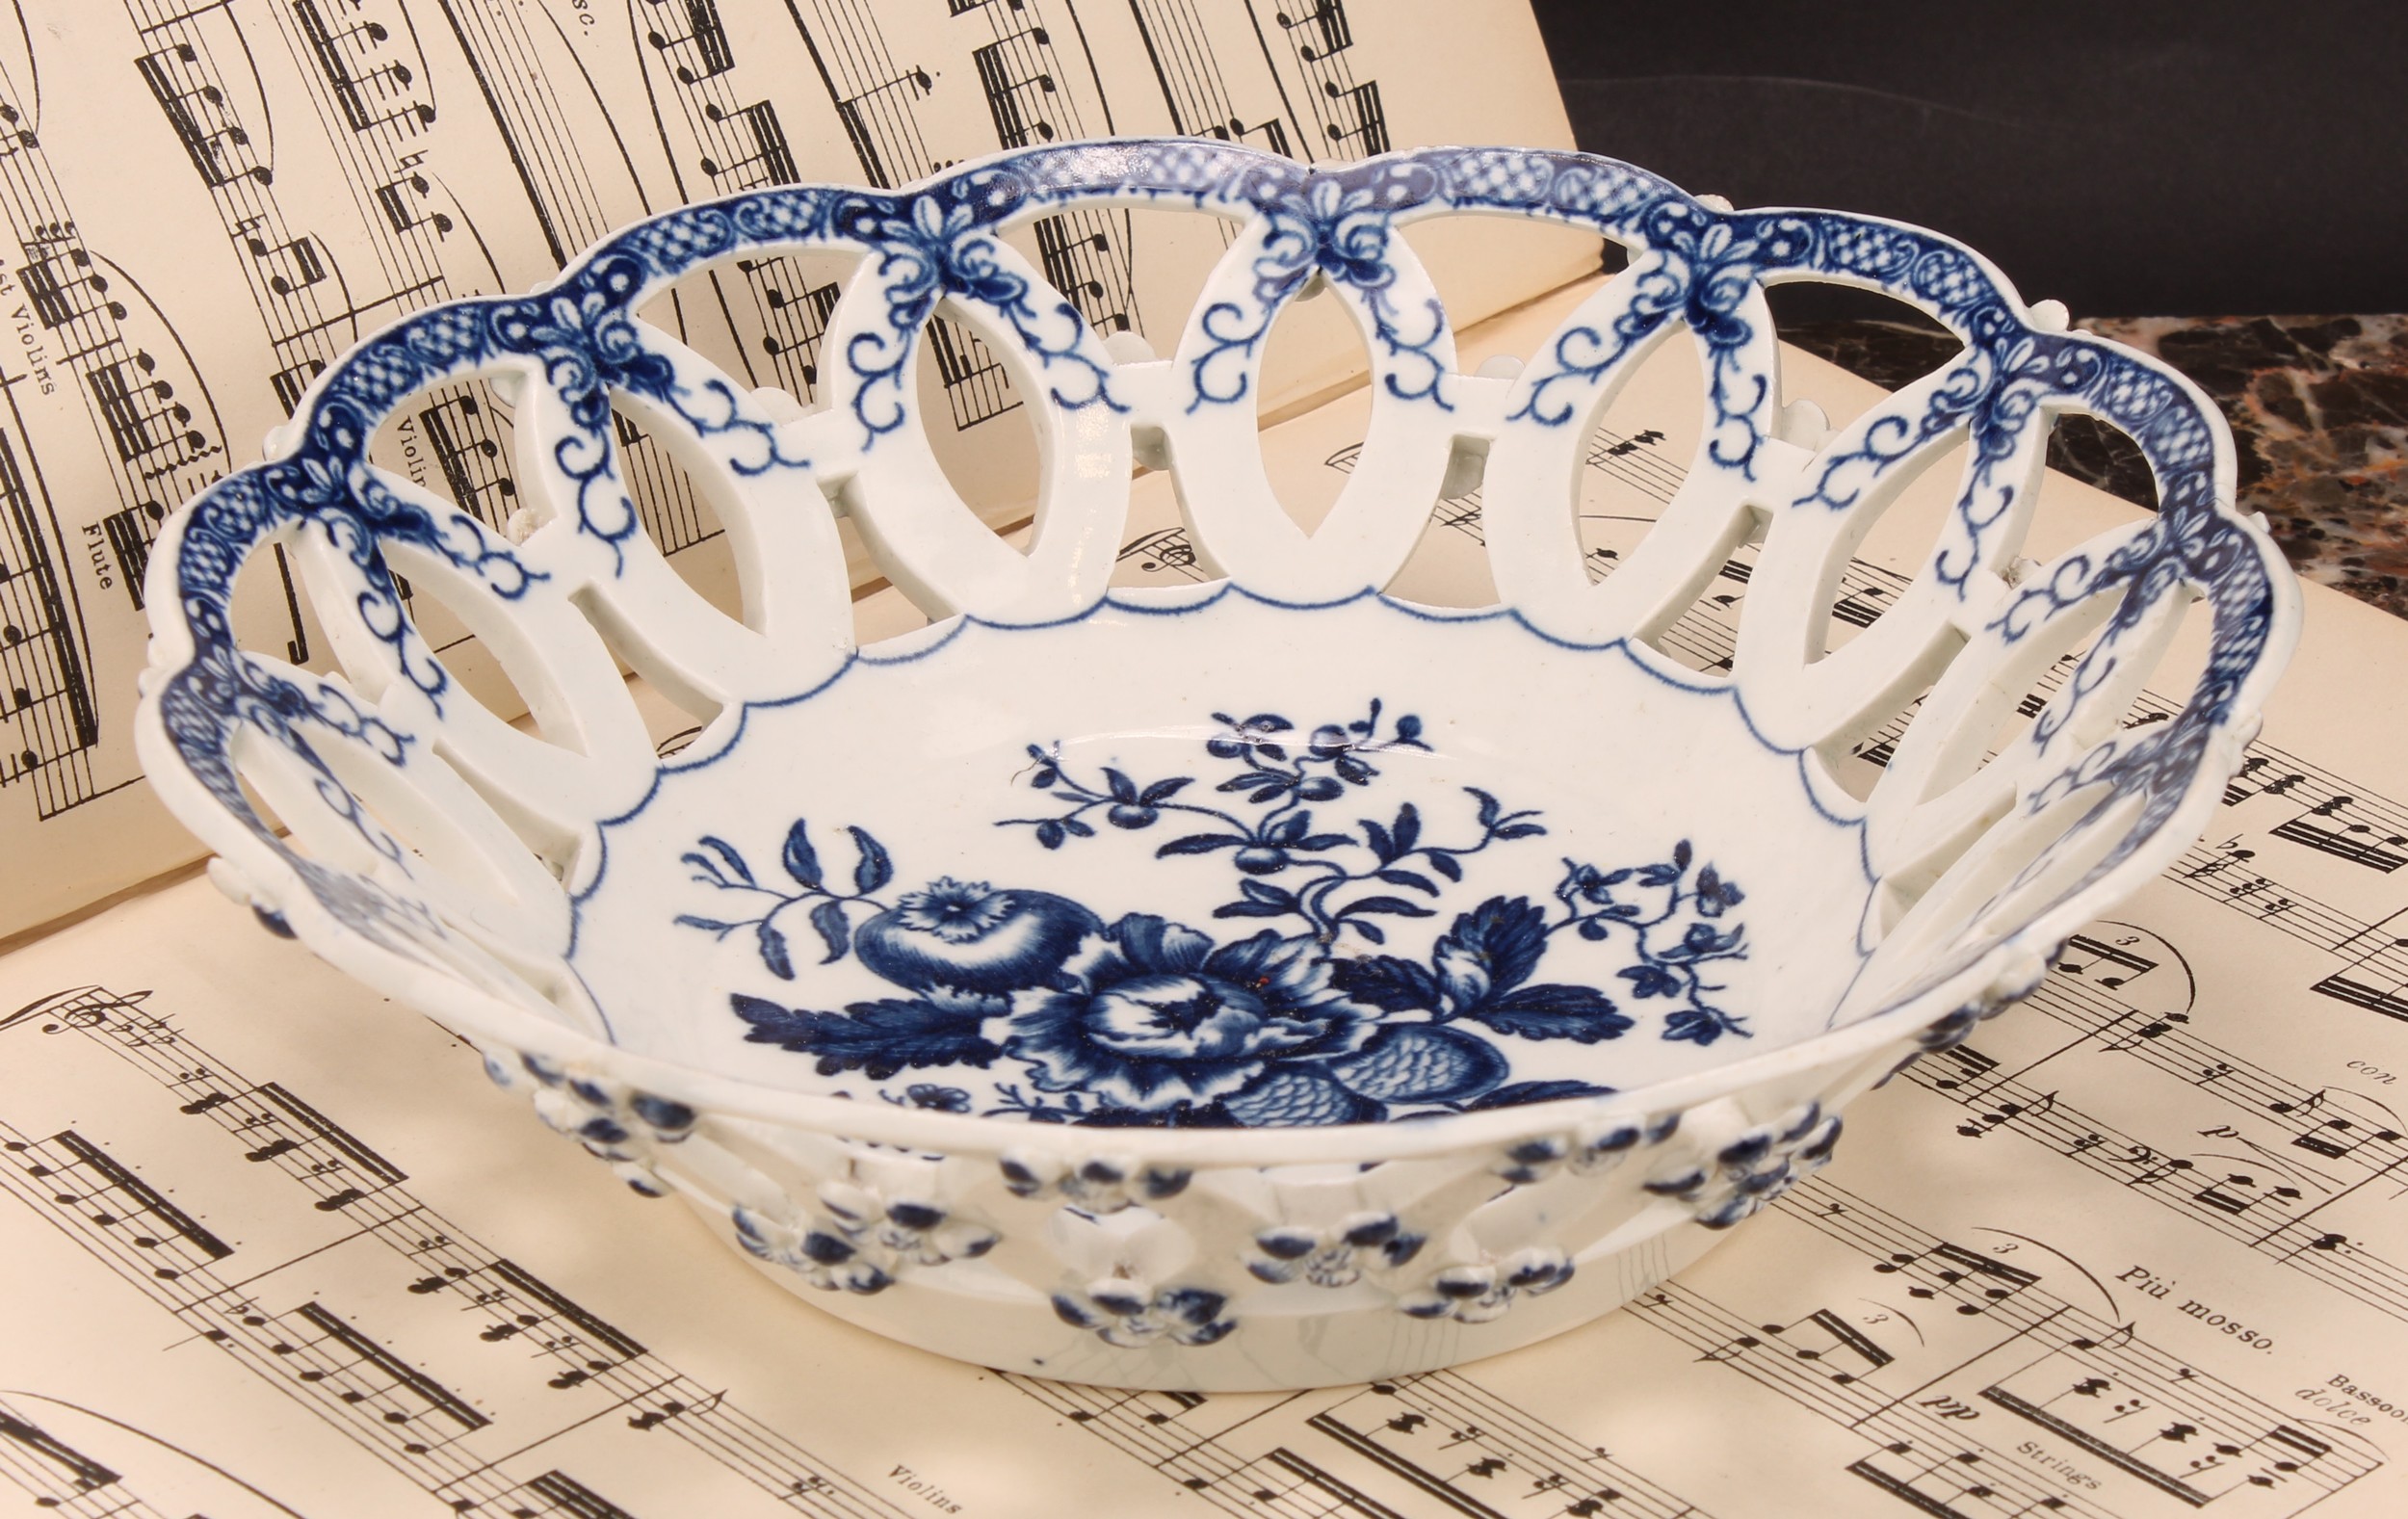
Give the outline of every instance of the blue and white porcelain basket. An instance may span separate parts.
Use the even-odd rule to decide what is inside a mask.
[[[2056,943],[2168,864],[2201,831],[2296,634],[2296,589],[2265,533],[2232,510],[2233,450],[2217,414],[2179,375],[2026,305],[1983,260],[1943,237],[1865,217],[1712,207],[1628,165],[1568,152],[1437,148],[1320,170],[1213,143],[1134,140],[1011,152],[896,192],[787,186],[667,213],[609,238],[531,297],[463,300],[402,320],[322,375],[264,462],[215,485],[166,528],[149,572],[154,637],[139,738],[150,779],[265,923],[477,1043],[492,1075],[645,1192],[680,1193],[774,1277],[853,1323],[983,1365],[1108,1383],[1212,1390],[1390,1376],[1506,1349],[1593,1318],[1662,1276],[1830,1156],[1845,1102],[2032,987]],[[1623,243],[1631,259],[1512,374],[1458,372],[1444,308],[1398,228],[1466,213],[1554,221]],[[1000,233],[1038,217],[1096,205],[1211,213],[1242,223],[1167,358],[1111,351]],[[671,281],[724,260],[800,249],[858,255],[825,334],[819,410],[753,393],[635,314]],[[1255,427],[1266,335],[1283,305],[1317,279],[1352,314],[1371,354],[1370,431],[1342,499],[1308,537],[1271,492]],[[1780,409],[1766,284],[1792,278],[1866,286],[1923,307],[1964,340],[1959,356],[1825,439]],[[1702,443],[1662,516],[1602,584],[1584,571],[1574,487],[1597,416],[1646,353],[1685,331],[1704,374]],[[940,311],[972,327],[1008,368],[1041,441],[1041,505],[1025,554],[979,523],[934,460],[913,384],[925,323]],[[414,395],[482,374],[515,395],[523,514],[509,537],[367,458],[371,436]],[[2163,508],[2042,565],[2019,560],[2054,417],[2072,410],[2121,428],[2151,461]],[[640,526],[611,424],[635,414],[709,493],[741,570],[741,622],[689,589]],[[1859,636],[1826,648],[1838,571],[1908,478],[1965,441],[1956,503],[1913,583]],[[1438,610],[1382,595],[1417,547],[1447,477],[1480,461],[1494,609]],[[299,566],[343,668],[323,677],[237,643],[229,606],[238,571],[275,544]],[[1138,460],[1173,477],[1206,583],[1108,591]],[[529,698],[539,737],[480,704],[414,628],[394,577],[453,608]],[[1760,544],[1728,675],[1688,669],[1651,644],[1745,545]],[[925,632],[856,649],[837,516],[934,621]],[[2178,716],[2120,723],[2187,611],[2212,618],[2204,670]],[[689,748],[656,760],[618,662],[710,720]],[[1828,758],[1912,711],[1866,799],[1838,784]]]

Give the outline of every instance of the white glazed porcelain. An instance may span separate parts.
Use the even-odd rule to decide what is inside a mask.
[[[2032,986],[2052,947],[2179,854],[2230,774],[2296,631],[2296,589],[2267,537],[2231,511],[2232,448],[2213,408],[2170,370],[2028,309],[1978,257],[1929,232],[1836,213],[1721,211],[1621,163],[1560,152],[1439,148],[1320,170],[1213,143],[1139,140],[1015,151],[895,193],[787,186],[671,212],[613,236],[531,297],[458,301],[399,322],[321,376],[268,461],[214,485],[166,528],[149,575],[154,639],[139,736],[150,778],[264,922],[478,1042],[491,1073],[644,1192],[681,1193],[778,1280],[854,1323],[984,1365],[1122,1385],[1239,1390],[1388,1376],[1499,1351],[1585,1321],[1661,1278],[1829,1156],[1845,1101]],[[1632,259],[1510,378],[1457,373],[1443,307],[1397,227],[1465,213],[1550,218],[1622,241]],[[999,231],[1099,203],[1217,212],[1243,223],[1168,358],[1119,361]],[[674,278],[734,257],[801,248],[864,255],[829,322],[819,411],[755,394],[632,314]],[[1314,277],[1355,316],[1373,361],[1370,432],[1343,498],[1309,537],[1272,496],[1256,439],[1255,390],[1272,319]],[[1766,283],[1794,277],[1870,286],[1924,307],[1966,341],[1959,358],[1823,440],[1780,412]],[[1011,371],[1041,437],[1042,505],[1025,556],[982,527],[946,483],[914,408],[921,328],[939,308],[975,327]],[[1682,330],[1699,347],[1706,429],[1682,488],[1641,544],[1592,587],[1572,508],[1594,420],[1643,354]],[[509,537],[367,460],[367,439],[416,392],[483,373],[515,393],[525,514]],[[2040,566],[2017,563],[2051,421],[2065,409],[2103,416],[2150,457],[2164,510]],[[746,614],[736,623],[689,590],[643,534],[621,477],[611,408],[640,417],[707,490],[737,552]],[[1913,586],[1858,638],[1825,651],[1837,570],[1908,478],[1968,439],[1957,501]],[[1485,536],[1501,607],[1450,612],[1381,596],[1426,531],[1444,478],[1484,458]],[[273,543],[301,564],[344,670],[323,678],[235,643],[228,612],[237,569]],[[1170,469],[1210,583],[1108,593],[1137,457]],[[416,634],[393,573],[477,630],[534,706],[537,738],[480,706]],[[1697,674],[1650,647],[1742,544],[1761,540],[1730,675]],[[855,650],[837,511],[936,624]],[[2186,609],[2204,597],[2213,627],[2204,674],[2178,718],[2118,726]],[[715,720],[674,758],[656,762],[613,656]],[[1823,760],[1921,699],[1868,800],[1835,785]],[[2083,649],[2053,695],[1994,755],[2002,722],[2060,656]]]

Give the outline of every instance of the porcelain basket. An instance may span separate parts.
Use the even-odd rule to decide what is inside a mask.
[[[1984,260],[1938,235],[1861,216],[1720,208],[1621,163],[1568,152],[1438,148],[1318,169],[1207,141],[1124,141],[1008,152],[900,191],[788,186],[671,211],[608,238],[529,297],[460,300],[401,320],[322,374],[261,463],[216,484],[168,525],[152,558],[141,754],[153,784],[264,923],[475,1042],[493,1076],[645,1192],[680,1194],[780,1283],[854,1324],[985,1366],[1110,1384],[1218,1391],[1390,1376],[1501,1351],[1594,1318],[1662,1277],[1829,1157],[1848,1100],[2033,987],[2054,946],[2170,863],[2204,826],[2296,633],[2296,588],[2264,532],[2234,511],[2231,440],[2214,409],[2176,373],[2027,305]],[[1471,214],[1589,228],[1630,255],[1522,364],[1459,370],[1444,307],[1399,228]],[[1235,230],[1167,357],[1102,338],[1002,233],[1098,206],[1221,217]],[[1370,352],[1369,432],[1343,495],[1308,536],[1268,483],[1255,406],[1272,320],[1311,283],[1349,312]],[[823,337],[816,406],[750,390],[636,313],[682,275],[798,249],[858,256]],[[1883,291],[1948,325],[1963,351],[1835,432],[1781,403],[1766,285],[1805,278]],[[972,329],[1008,370],[1041,446],[1041,499],[1025,553],[972,515],[932,455],[914,379],[934,316]],[[1597,417],[1662,343],[1695,345],[1702,435],[1676,494],[1608,577],[1592,582],[1573,501]],[[483,375],[514,401],[519,511],[497,524],[368,461],[377,431],[431,389]],[[2154,469],[2161,510],[2039,565],[2020,558],[2055,417],[2074,410],[2129,433]],[[615,412],[655,437],[702,488],[734,548],[742,620],[691,590],[641,527]],[[1841,568],[1918,470],[1963,444],[1953,503],[1912,581],[1861,631],[1831,637]],[[1464,482],[1479,482],[1493,608],[1439,609],[1382,594]],[[233,636],[236,575],[275,547],[297,568],[341,668],[320,676]],[[1108,590],[1138,465],[1169,472],[1202,582]],[[479,636],[533,708],[533,734],[479,702],[413,621],[432,599]],[[1661,641],[1743,552],[1752,563],[1728,672],[1689,668]],[[840,513],[931,626],[855,648]],[[2128,723],[2133,700],[2194,611],[2207,653],[2181,711]],[[656,757],[621,662],[703,722],[683,750]],[[1838,761],[1887,723],[1896,735],[1867,797],[1841,783]]]

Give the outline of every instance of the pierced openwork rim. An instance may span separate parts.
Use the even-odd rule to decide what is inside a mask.
[[[1140,140],[1005,152],[891,193],[788,186],[665,213],[606,239],[530,297],[464,301],[402,319],[319,377],[264,461],[208,489],[163,532],[147,572],[154,638],[135,738],[145,770],[172,810],[224,858],[226,882],[342,970],[433,1013],[467,1037],[575,1065],[706,1111],[934,1150],[996,1150],[1035,1141],[1209,1164],[1270,1165],[1426,1155],[1628,1114],[1666,1113],[1812,1068],[1884,1074],[1902,1041],[2028,992],[2063,938],[2168,866],[2202,829],[2258,724],[2260,707],[2295,643],[2300,610],[2295,581],[2262,523],[2235,511],[2232,442],[2213,405],[2164,364],[2037,316],[1988,263],[1953,241],[1898,223],[1815,211],[1723,211],[1617,161],[1572,153],[1441,147],[1317,170],[1223,144]],[[378,943],[327,904],[297,856],[249,813],[226,757],[234,733],[260,720],[231,632],[230,589],[244,555],[314,511],[346,518],[375,546],[352,474],[325,464],[360,464],[380,411],[466,364],[382,373],[404,333],[432,341],[443,325],[577,300],[638,250],[653,274],[607,293],[630,311],[678,275],[726,251],[695,242],[695,228],[724,223],[776,241],[777,218],[812,198],[815,216],[877,215],[942,267],[945,207],[965,208],[972,232],[1038,205],[1154,199],[1255,214],[1241,248],[1302,239],[1302,261],[1262,301],[1273,315],[1320,260],[1324,273],[1362,251],[1343,239],[1374,226],[1382,251],[1355,296],[1374,339],[1375,406],[1385,411],[1465,388],[1442,324],[1418,340],[1377,295],[1408,256],[1385,230],[1425,215],[1492,214],[1563,221],[1645,248],[1661,266],[1628,281],[1615,322],[1644,308],[1650,276],[1677,264],[1684,304],[1649,318],[1685,320],[1707,344],[1718,319],[1738,327],[1732,352],[1762,339],[1741,317],[1762,318],[1762,284],[1814,278],[1872,288],[1924,307],[1991,360],[2038,366],[2031,406],[2088,410],[2116,376],[2156,387],[2136,435],[2159,479],[2160,514],[2095,566],[2081,597],[2122,585],[2125,603],[2145,612],[2170,582],[2196,589],[2213,607],[2215,649],[2192,701],[2169,730],[2123,748],[2092,773],[2053,782],[2145,798],[2144,823],[2080,883],[1978,956],[1849,1025],[1693,1075],[1620,1093],[1395,1123],[1225,1130],[1114,1129],[1095,1134],[788,1091],[641,1056],[558,1024]],[[1550,386],[1591,383],[1558,348],[1515,380],[1505,420],[1550,426]],[[1088,335],[1040,353],[1086,373],[1093,394],[1052,397],[1057,408],[1120,407]],[[1736,402],[1708,420],[1731,431],[1726,467],[1743,471],[1777,440]],[[1561,600],[1526,551],[1505,547],[1498,574],[1508,608],[1548,619],[1509,587],[1524,584],[1548,607]],[[873,394],[891,369],[865,373],[851,410],[874,441],[886,419]],[[2068,604],[2043,584],[2005,598],[2040,620]],[[1191,328],[1181,355],[1201,402],[1216,380]],[[608,553],[623,556],[625,538],[587,519],[581,484],[577,522]],[[1021,198],[981,222],[981,196],[1008,180]],[[1961,506],[1969,553],[1977,556],[1988,522]],[[1856,267],[1847,249],[1879,244],[1888,264]],[[1940,272],[1927,277],[1891,256],[1901,246]],[[1000,611],[1038,616],[1044,606],[1007,599]],[[572,332],[557,351],[596,363]],[[1147,163],[1178,170],[1133,178]]]

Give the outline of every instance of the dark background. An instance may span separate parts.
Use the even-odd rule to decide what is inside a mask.
[[[1870,212],[1929,226],[1982,249],[2030,300],[2055,297],[2080,316],[2408,312],[2408,0],[1846,0],[1628,5],[1608,0],[1534,0],[1580,146],[1658,171],[1693,193],[1724,195],[1740,207],[1789,204]],[[1793,287],[1778,302],[1787,317],[1870,315],[1879,299]]]

